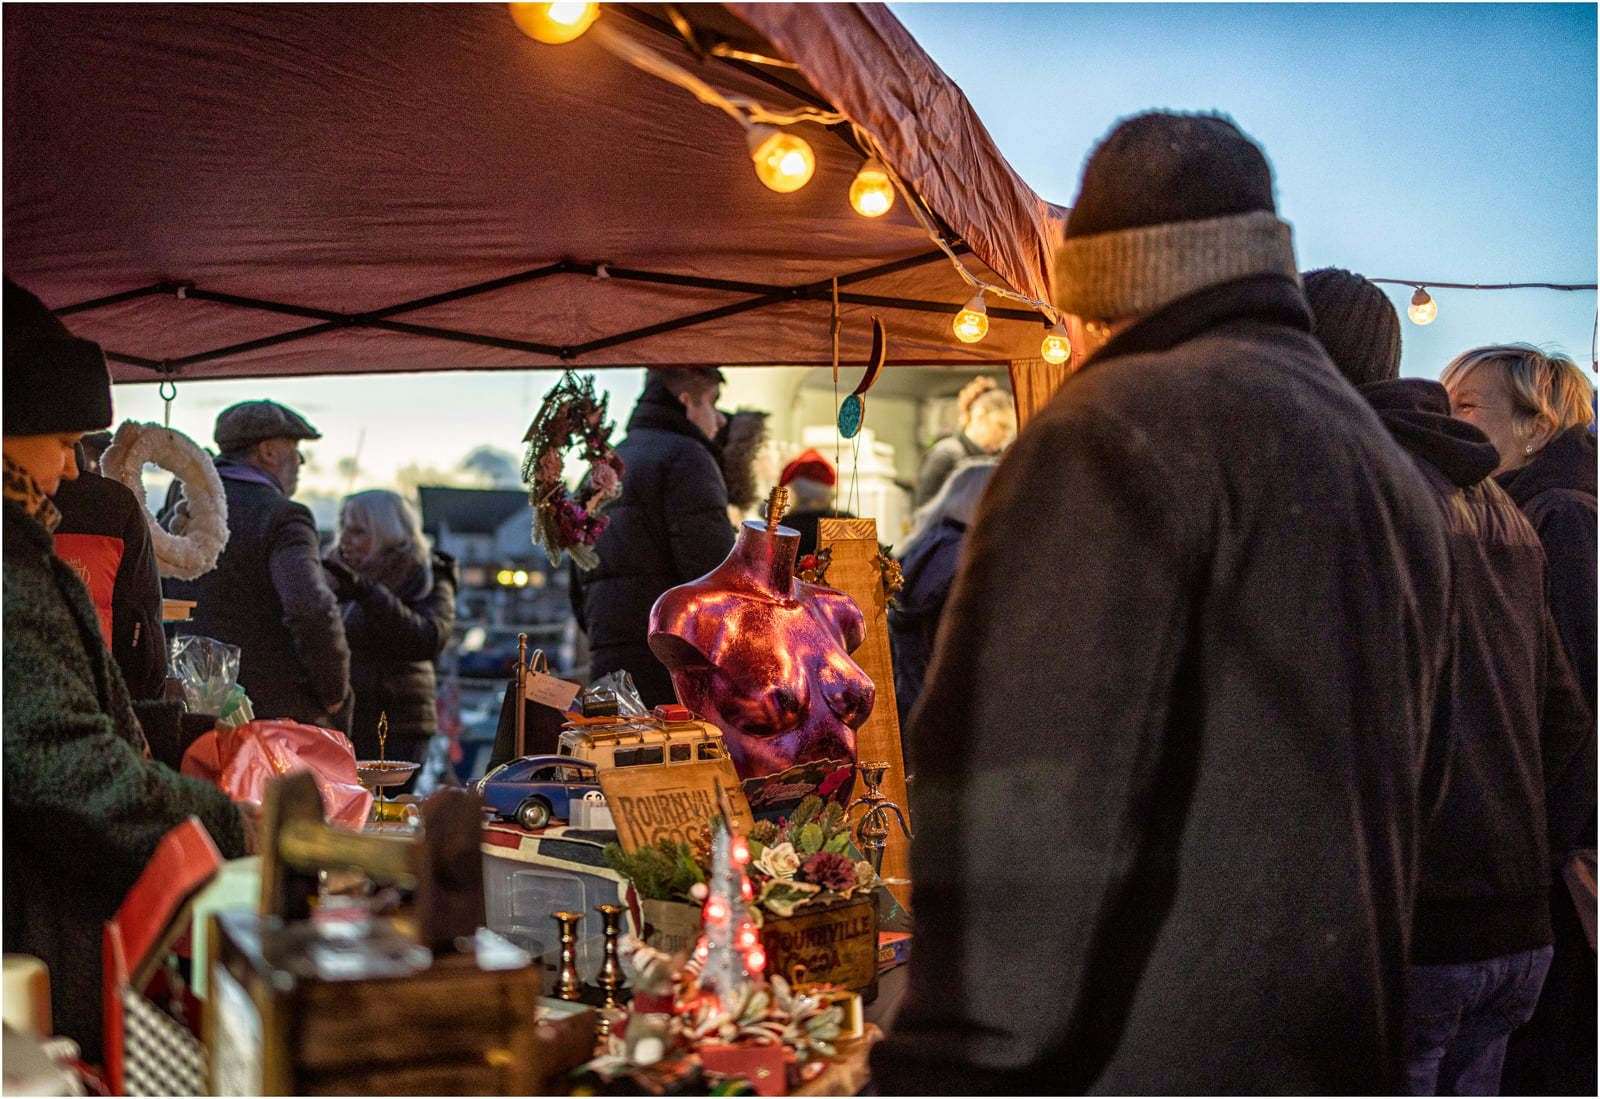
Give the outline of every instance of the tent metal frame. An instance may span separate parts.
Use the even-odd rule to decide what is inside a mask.
[[[835,281],[839,288],[947,259],[944,252],[935,249],[832,278],[787,286],[629,268],[596,261],[563,260],[486,281],[354,314],[209,290],[189,282],[169,280],[61,307],[55,311],[59,317],[86,312],[146,297],[164,295],[309,319],[319,323],[168,360],[159,360],[106,349],[108,360],[148,369],[164,376],[180,375],[186,367],[346,329],[364,328],[535,354],[568,363],[595,352],[782,303],[798,301],[833,301]],[[745,299],[572,345],[558,345],[391,319],[402,314],[560,275],[573,275],[746,294]],[[837,299],[844,304],[955,315],[963,305],[840,290]],[[990,317],[1040,323],[1048,329],[1050,321],[1036,311],[996,306],[988,310]]]

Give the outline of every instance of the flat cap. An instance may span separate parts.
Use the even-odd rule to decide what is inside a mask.
[[[237,403],[223,410],[218,416],[214,430],[214,440],[222,451],[236,450],[267,439],[280,438],[315,440],[322,436],[304,417],[277,402],[262,399]]]

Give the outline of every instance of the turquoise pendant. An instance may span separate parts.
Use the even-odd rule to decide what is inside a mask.
[[[852,393],[844,399],[839,410],[837,422],[839,433],[844,438],[854,438],[861,429],[864,416],[864,402],[861,396]]]

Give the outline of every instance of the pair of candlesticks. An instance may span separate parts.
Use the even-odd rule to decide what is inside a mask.
[[[604,1002],[600,1015],[599,1031],[602,1038],[609,1034],[611,1016],[620,1006],[617,995],[624,982],[620,953],[621,918],[625,908],[620,904],[602,903],[594,907],[603,919],[604,959],[596,980],[604,995]],[[560,958],[555,996],[566,1001],[579,1001],[582,982],[578,970],[576,952],[578,923],[584,918],[584,912],[558,911],[552,914],[560,929]]]

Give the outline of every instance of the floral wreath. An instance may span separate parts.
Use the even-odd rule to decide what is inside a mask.
[[[567,552],[582,569],[591,570],[600,563],[594,548],[609,521],[599,510],[620,495],[624,464],[608,440],[614,425],[606,420],[608,396],[596,398],[593,376],[581,378],[568,370],[546,396],[523,441],[529,446],[522,466],[522,480],[528,485],[533,516],[532,537],[556,565]],[[578,491],[587,495],[581,500],[570,493],[563,478],[564,455],[579,443],[590,467]]]
[[[187,519],[179,532],[169,532],[146,513],[160,576],[190,581],[212,571],[229,538],[226,496],[211,457],[183,433],[156,424],[126,421],[119,428],[101,459],[101,474],[130,488],[143,505],[146,498],[142,477],[143,467],[149,462],[174,474],[182,485]]]

